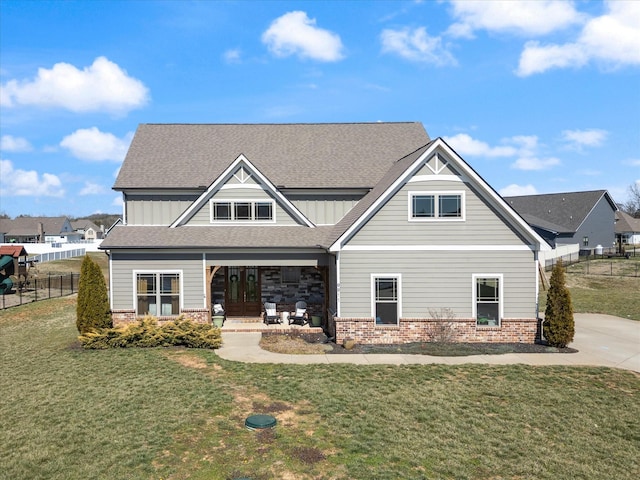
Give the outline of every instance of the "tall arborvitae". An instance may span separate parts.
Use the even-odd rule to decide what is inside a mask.
[[[550,345],[558,347],[565,347],[574,340],[575,326],[573,314],[573,310],[570,293],[565,284],[565,276],[561,258],[553,268],[547,298],[547,302],[545,312],[545,319],[543,331],[545,337]]]
[[[112,327],[112,325],[106,284],[100,268],[88,255],[85,255],[82,265],[78,289],[77,312],[77,320],[76,320],[78,331],[83,334],[89,331]]]

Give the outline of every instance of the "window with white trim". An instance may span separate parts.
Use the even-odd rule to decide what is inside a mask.
[[[400,275],[372,275],[372,313],[376,324],[385,325],[397,325],[401,312],[401,308]]]
[[[502,275],[474,275],[474,308],[477,325],[482,326],[500,326],[502,307]]]
[[[266,221],[270,222],[274,220],[274,202],[269,200],[261,201],[241,200],[243,201],[233,200],[211,200],[211,223],[222,222],[237,222],[242,223],[246,222],[259,221],[263,222]]]
[[[464,192],[409,192],[409,221],[455,220],[464,220],[465,212],[464,204],[465,198]]]
[[[165,273],[158,272],[154,273],[136,273],[136,315],[172,316],[179,315],[180,311],[180,273]]]

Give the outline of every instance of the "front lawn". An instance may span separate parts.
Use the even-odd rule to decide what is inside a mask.
[[[640,477],[640,378],[634,373],[603,368],[588,368],[468,365],[458,366],[255,365],[223,361],[212,351],[167,348],[86,351],[77,347],[73,296],[41,302],[0,312],[0,449],[2,456],[0,479],[76,479],[99,478],[155,479],[358,479],[435,478],[468,479],[528,478],[545,479],[634,479]],[[244,419],[255,412],[274,415],[279,423],[274,431],[250,432],[244,428]]]

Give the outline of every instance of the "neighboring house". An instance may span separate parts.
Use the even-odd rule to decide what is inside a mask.
[[[168,319],[183,314],[198,321],[210,322],[212,302],[223,301],[228,316],[260,318],[263,302],[276,302],[279,311],[292,311],[296,300],[306,300],[310,314],[324,317],[323,327],[340,342],[350,336],[360,343],[392,343],[428,340],[442,327],[457,341],[506,342],[533,342],[537,333],[538,252],[551,247],[468,165],[441,139],[430,140],[421,123],[367,123],[357,124],[213,125],[140,124],[113,188],[122,192],[124,204],[123,224],[115,226],[99,248],[109,251],[112,318],[117,325],[149,313]]]
[[[640,218],[635,218],[623,211],[619,211],[615,213],[617,218],[615,226],[616,240],[619,245],[640,245]]]
[[[19,217],[14,219],[0,219],[0,243],[51,243],[73,241],[79,238],[67,217]]]
[[[94,223],[87,219],[79,219],[71,222],[73,228],[76,233],[80,235],[80,240],[93,241],[103,238],[103,228],[99,227]]]
[[[615,224],[617,205],[606,190],[595,190],[597,191],[571,192],[511,197],[504,198],[534,229],[554,246],[577,244],[582,253],[591,254],[599,246],[605,249],[612,249],[615,245]]]

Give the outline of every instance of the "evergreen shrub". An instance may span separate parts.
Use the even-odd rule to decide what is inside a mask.
[[[208,324],[195,323],[189,319],[185,319],[181,316],[175,320],[159,325],[155,317],[148,315],[134,323],[125,326],[86,332],[78,337],[84,349],[100,349],[138,347],[142,348],[151,347],[183,346],[190,348],[204,348],[215,349],[220,347],[222,342],[220,329]]]
[[[78,288],[78,295],[76,311],[77,316],[76,322],[79,333],[83,334],[93,330],[108,328],[112,327],[112,321],[106,284],[104,277],[98,264],[92,261],[89,255],[85,255],[81,266],[81,270]]]
[[[572,303],[570,293],[565,284],[565,274],[561,258],[554,266],[552,272],[549,289],[547,295],[547,302],[545,312],[545,320],[543,329],[543,333],[549,344],[552,346],[563,348],[573,341],[575,330],[575,326]]]

